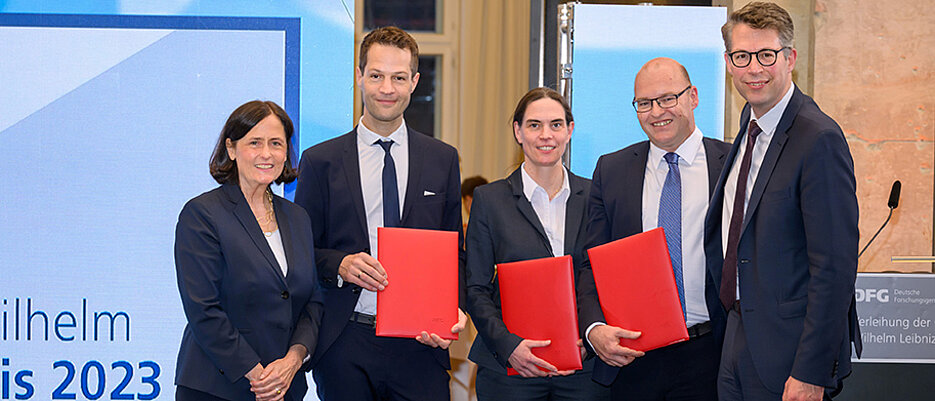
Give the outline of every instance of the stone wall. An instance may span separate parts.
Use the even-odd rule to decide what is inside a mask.
[[[873,0],[816,0],[813,19],[814,38],[814,97],[823,110],[837,121],[844,131],[854,157],[860,213],[860,244],[862,248],[884,221],[888,213],[887,202],[891,185],[897,179],[902,182],[902,197],[889,225],[860,260],[859,271],[932,271],[930,263],[915,264],[891,263],[890,256],[933,255],[933,165],[935,161],[935,122],[935,81],[932,76],[935,65],[935,11],[930,0],[903,0],[884,2]]]

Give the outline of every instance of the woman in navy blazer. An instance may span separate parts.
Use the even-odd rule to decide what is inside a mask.
[[[270,183],[292,182],[295,178],[291,142],[294,127],[287,114],[274,102],[252,101],[237,108],[230,116],[222,131],[210,163],[211,174],[222,185],[189,201],[181,211],[176,231],[175,258],[179,290],[187,320],[179,352],[175,378],[176,400],[301,400],[308,389],[304,375],[296,373],[301,369],[308,372],[308,355],[314,352],[322,311],[321,291],[317,283],[309,218],[302,208],[272,193]]]
[[[471,214],[466,235],[466,277],[468,305],[478,333],[468,357],[478,365],[476,388],[478,400],[601,400],[609,398],[609,390],[591,381],[592,360],[586,361],[582,371],[558,371],[554,366],[532,354],[531,349],[549,345],[542,339],[524,339],[509,331],[503,321],[500,300],[500,291],[494,268],[495,264],[571,254],[577,263],[583,254],[587,215],[585,211],[590,181],[572,174],[560,162],[574,128],[573,118],[567,102],[556,91],[545,88],[537,88],[530,91],[519,101],[513,116],[513,132],[524,153],[525,162],[507,178],[479,187],[474,192]],[[516,370],[523,377],[507,376],[507,366]]]

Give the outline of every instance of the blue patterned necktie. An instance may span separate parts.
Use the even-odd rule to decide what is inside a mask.
[[[657,224],[664,229],[666,239],[683,314],[683,320],[686,316],[686,312],[683,279],[682,264],[681,221],[681,179],[678,164],[679,157],[676,153],[670,152],[663,155],[668,166],[668,170],[661,194]]]
[[[385,151],[384,164],[382,175],[383,211],[384,227],[398,227],[400,223],[399,201],[395,163],[390,151],[393,141],[376,141]]]

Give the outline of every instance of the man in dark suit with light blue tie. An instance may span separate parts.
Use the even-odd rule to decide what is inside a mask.
[[[450,342],[433,333],[424,333],[417,339],[375,337],[376,292],[384,289],[391,281],[377,260],[377,228],[381,226],[444,230],[461,232],[460,178],[457,151],[449,145],[408,128],[402,118],[418,79],[418,46],[412,37],[396,27],[375,29],[362,41],[356,77],[364,105],[361,121],[353,131],[310,148],[303,153],[295,201],[307,210],[311,220],[320,281],[325,293],[325,308],[319,341],[311,362],[319,396],[323,401],[346,400],[436,400],[449,398],[447,369],[451,366],[446,348]],[[463,329],[466,317],[462,316],[452,332]]]
[[[619,328],[605,324],[589,265],[581,276],[578,295],[580,328],[589,345],[600,358],[594,369],[594,380],[610,387],[615,400],[664,400],[668,399],[707,400],[716,399],[716,378],[724,318],[712,277],[705,270],[703,217],[707,210],[709,196],[720,173],[729,145],[715,139],[705,138],[695,125],[693,111],[698,106],[698,90],[692,85],[686,69],[673,59],[658,58],[649,61],[641,68],[635,80],[633,105],[641,125],[649,139],[600,158],[594,171],[589,206],[588,248],[659,227],[664,229],[690,339],[686,342],[643,353],[619,346],[619,338],[638,338],[640,327]]]
[[[718,382],[719,397],[723,400],[818,400],[830,398],[850,371],[851,342],[860,353],[860,340],[854,300],[858,243],[858,213],[852,157],[840,127],[791,82],[797,54],[793,46],[793,21],[787,12],[773,3],[754,2],[731,14],[722,31],[727,51],[725,57],[735,87],[747,101],[741,116],[741,130],[731,150],[711,202],[705,226],[709,272],[718,284],[722,307],[729,312]]]

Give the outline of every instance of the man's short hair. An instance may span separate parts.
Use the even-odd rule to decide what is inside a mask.
[[[401,29],[394,26],[376,28],[365,36],[360,46],[359,53],[359,68],[363,74],[367,61],[367,53],[372,45],[377,44],[396,47],[400,49],[407,50],[411,53],[411,73],[413,77],[418,71],[418,62],[419,52],[418,45],[413,37]]]
[[[731,45],[731,34],[734,27],[740,23],[748,25],[755,29],[772,29],[778,32],[781,46],[786,47],[793,47],[794,35],[794,28],[792,19],[788,12],[777,4],[768,2],[751,2],[739,10],[734,11],[729,17],[727,22],[722,26],[721,30],[726,49],[728,52],[732,51]]]

